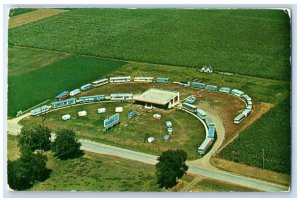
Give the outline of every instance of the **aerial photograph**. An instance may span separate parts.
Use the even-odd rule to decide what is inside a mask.
[[[17,193],[21,191],[40,192],[45,191],[80,192],[196,192],[200,193],[223,192],[252,192],[285,193],[291,192],[292,156],[291,109],[291,26],[291,10],[287,9],[173,8],[85,8],[65,7],[49,8],[48,7],[11,7],[8,16],[7,116],[6,120],[7,136],[7,171],[6,176],[8,193]]]

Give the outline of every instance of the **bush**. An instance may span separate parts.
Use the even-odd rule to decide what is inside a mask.
[[[62,129],[57,132],[56,135],[57,136],[55,141],[52,146],[52,151],[54,154],[54,156],[58,158],[64,160],[79,157],[82,153],[82,151],[80,149],[81,143],[79,143],[75,137],[75,133],[71,130],[66,129]]]

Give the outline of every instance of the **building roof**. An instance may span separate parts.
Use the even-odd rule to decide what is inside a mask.
[[[178,92],[169,91],[163,90],[154,89],[150,89],[139,95],[135,96],[134,99],[134,100],[139,101],[152,103],[161,105],[165,105],[166,104],[172,99],[180,93]]]
[[[56,96],[56,99],[59,99],[64,96],[70,93],[68,92],[70,91],[65,91]]]

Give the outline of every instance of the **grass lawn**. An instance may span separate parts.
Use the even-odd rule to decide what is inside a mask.
[[[182,66],[197,67],[210,64],[216,70],[275,79],[290,80],[290,17],[282,10],[265,10],[261,9],[251,10],[234,9],[230,10],[209,10],[160,9],[75,9],[62,14],[17,27],[9,30],[9,44],[54,50],[126,60]]]
[[[79,87],[84,84],[96,79],[101,78],[125,64],[124,62],[108,60],[99,58],[75,55],[33,49],[14,47],[10,47],[9,52],[8,79],[8,116],[12,117],[16,115],[17,111],[21,110],[25,110],[44,101],[52,98],[64,90],[72,90]]]
[[[189,160],[190,159],[200,158],[196,150],[205,138],[205,131],[203,126],[200,121],[189,114],[184,112],[171,110],[167,111],[163,110],[147,110],[139,105],[124,103],[100,103],[96,104],[78,106],[48,113],[44,123],[54,130],[58,128],[70,128],[74,130],[78,136],[98,141],[123,147],[134,150],[141,151],[158,155],[162,152],[169,149],[181,149],[187,151]],[[114,111],[116,106],[123,106],[125,111],[120,114],[121,124],[107,133],[103,133],[103,120],[107,117],[116,113]],[[165,123],[166,120],[171,120],[173,124],[173,129],[174,131],[169,142],[165,142],[163,139],[163,135],[167,134],[167,131]],[[41,117],[30,117],[22,122],[22,124],[34,124],[41,121]],[[138,116],[129,121],[127,117],[129,111],[134,110],[138,112]],[[61,116],[65,114],[69,114],[72,116],[71,120],[65,122],[61,120]],[[77,112],[85,109],[89,114],[85,117],[78,117]],[[105,107],[107,111],[105,114],[97,114],[97,108]],[[162,120],[154,120],[152,116],[156,113],[162,114]],[[155,137],[156,141],[153,143],[148,143],[146,138],[151,136]]]
[[[7,158],[10,160],[17,160],[19,158],[20,154],[17,144],[17,136],[8,135],[7,142]]]
[[[290,114],[290,99],[286,98],[280,103],[264,115],[241,133],[239,137],[232,143],[223,149],[219,155],[223,158],[245,164],[262,168],[263,162],[262,150],[264,150],[264,168],[270,170],[290,174],[291,164],[291,137]]]
[[[30,189],[33,191],[69,191],[73,190],[82,191],[160,191],[156,183],[155,172],[154,166],[110,156],[91,153],[86,152],[85,156],[75,159],[62,161],[50,156],[48,162],[48,167],[52,169],[52,172],[50,178],[43,182],[39,182]]]
[[[145,164],[138,162],[106,155],[101,155],[88,152],[85,152],[84,156],[76,159],[62,161],[55,158],[48,152],[48,158],[47,167],[52,169],[51,175],[46,181],[37,183],[28,191],[70,191],[74,190],[81,191],[140,191],[153,192],[166,191],[165,189],[161,189],[156,185],[155,166]],[[183,177],[175,187],[167,191],[185,192],[190,191],[206,192],[215,191],[248,191],[249,189],[240,187],[219,181],[207,179],[196,184],[192,183],[199,176],[188,174]],[[8,159],[15,160],[19,157],[19,153],[15,136],[8,135]]]

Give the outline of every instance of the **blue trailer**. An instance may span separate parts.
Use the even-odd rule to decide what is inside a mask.
[[[95,95],[91,96],[87,96],[79,97],[77,101],[77,102],[82,103],[94,102],[101,101],[105,100],[105,95]]]
[[[62,100],[66,99],[70,97],[69,91],[65,91],[61,93],[55,97],[57,101],[58,100]]]
[[[206,85],[205,88],[206,90],[217,91],[218,87],[214,85]]]
[[[204,89],[205,89],[206,84],[205,83],[195,82],[191,82],[191,87],[195,88]]]
[[[158,77],[156,80],[157,83],[169,83],[169,78]]]
[[[84,85],[79,88],[83,91],[86,91],[92,89],[94,86],[93,85],[89,83],[89,84]]]
[[[230,90],[232,89],[225,87],[221,87],[220,89],[219,87],[219,92],[226,93],[230,93]]]
[[[58,108],[71,105],[76,104],[76,99],[74,98],[70,98],[65,100],[53,102],[50,104],[53,108]]]

